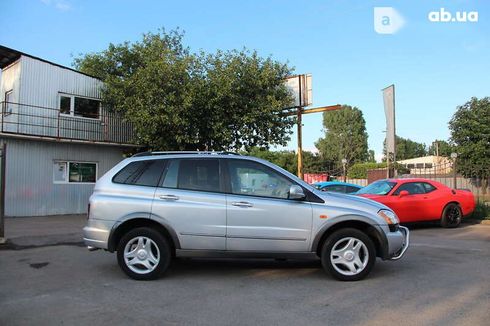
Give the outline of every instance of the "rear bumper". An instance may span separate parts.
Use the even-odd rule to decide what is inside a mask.
[[[401,259],[407,250],[409,246],[410,240],[410,233],[407,227],[400,226],[398,231],[387,234],[389,250],[389,254],[388,259],[391,260],[397,260]]]
[[[89,219],[87,225],[83,229],[83,239],[85,244],[90,250],[97,249],[108,249],[108,241],[111,228],[112,228],[113,222],[111,221]]]

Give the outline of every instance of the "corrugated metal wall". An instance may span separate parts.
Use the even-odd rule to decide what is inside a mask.
[[[63,184],[53,184],[53,161],[58,160],[92,162],[98,162],[98,178],[123,159],[121,147],[90,145],[42,141],[11,139],[4,139],[7,143],[5,215],[10,216],[35,216],[65,214],[81,214],[86,212],[89,197],[93,189],[93,184],[79,184],[75,183]]]
[[[103,84],[100,80],[84,75],[80,73],[28,57],[22,56],[20,60],[22,65],[20,95],[20,103],[29,105],[33,105],[50,108],[58,108],[58,92],[95,98],[100,98],[100,89]]]
[[[5,101],[5,92],[12,90],[11,102],[19,103],[20,98],[20,81],[21,67],[20,60],[8,66],[2,70],[2,75],[0,89],[0,97],[1,101]],[[2,126],[4,126],[5,131],[13,132],[17,132],[17,127],[18,117],[17,113],[18,107],[14,105],[9,105],[9,111],[13,111],[10,114],[2,116]]]
[[[60,121],[67,126],[62,126],[69,135],[58,135],[58,131],[59,123],[58,119],[59,97],[60,93],[95,98],[100,98],[100,89],[103,84],[100,80],[45,62],[28,57],[22,56],[20,60],[21,65],[20,86],[20,94],[19,103],[26,105],[21,107],[23,111],[19,117],[20,121],[18,132],[33,135],[42,135],[54,137],[59,136],[70,138],[85,139],[84,133],[93,134],[100,133],[101,125],[97,120],[87,120],[76,118],[67,117]],[[76,132],[77,129],[86,130]]]

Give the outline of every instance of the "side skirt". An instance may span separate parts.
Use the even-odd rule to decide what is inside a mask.
[[[304,260],[318,259],[319,257],[313,252],[274,252],[240,251],[232,251],[210,250],[196,250],[176,249],[176,256],[179,257],[207,258],[250,258],[291,259],[306,259]]]

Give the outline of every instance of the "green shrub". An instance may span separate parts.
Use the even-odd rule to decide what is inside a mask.
[[[367,171],[369,170],[382,168],[386,168],[386,163],[384,162],[382,163],[358,163],[351,166],[348,170],[347,174],[348,178],[355,179],[366,179],[367,177]]]
[[[477,201],[475,209],[471,216],[471,218],[481,220],[490,219],[490,207],[483,201]]]

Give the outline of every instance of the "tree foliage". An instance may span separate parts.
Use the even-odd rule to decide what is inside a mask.
[[[295,151],[290,151],[286,150],[280,151],[272,151],[261,148],[255,147],[250,149],[247,151],[242,151],[241,154],[248,155],[258,157],[266,160],[273,163],[294,174],[298,173],[297,172],[297,156]],[[324,172],[327,170],[327,166],[320,156],[311,152],[307,151],[303,151],[303,168],[305,173],[311,173]]]
[[[104,107],[121,113],[134,126],[139,142],[153,149],[166,150],[236,150],[246,147],[267,147],[274,144],[286,145],[295,119],[278,114],[283,108],[291,106],[292,96],[283,84],[284,78],[291,74],[291,67],[270,58],[262,58],[257,53],[246,50],[220,51],[210,54],[202,52],[195,54],[183,45],[183,33],[178,30],[169,32],[161,30],[155,34],[144,34],[142,40],[132,43],[112,44],[104,51],[84,55],[75,59],[74,66],[81,71],[99,78],[104,81],[102,96]]]
[[[344,104],[340,110],[323,112],[323,125],[326,131],[325,137],[318,140],[319,141],[315,144],[324,160],[334,162],[337,168],[342,167],[342,159],[346,159],[348,166],[359,162],[363,162],[368,159],[368,136],[366,130],[365,122],[362,111],[355,107]]]
[[[396,161],[403,160],[413,158],[426,156],[427,152],[426,147],[424,143],[419,143],[407,138],[399,137],[401,136],[396,136]],[[387,160],[386,159],[386,139],[384,142],[383,156],[384,155],[383,161]]]
[[[481,99],[473,98],[463,105],[458,107],[456,112],[453,116],[449,123],[449,128],[451,132],[451,141],[455,144],[458,155],[457,171],[468,177],[490,178],[490,98],[486,97]]]

